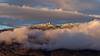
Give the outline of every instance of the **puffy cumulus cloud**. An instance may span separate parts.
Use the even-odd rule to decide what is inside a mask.
[[[24,43],[27,39],[28,38],[27,34],[29,30],[25,27],[21,27],[23,28],[17,28],[12,31],[5,31],[1,33],[0,34],[0,42],[3,42],[7,44],[12,44],[12,42]]]
[[[18,28],[14,29],[13,33],[16,33],[13,35],[17,36],[15,38],[16,42],[23,43],[27,40],[28,36],[27,36],[29,29],[25,28],[27,27],[21,27],[23,28]]]
[[[4,41],[5,42],[8,44],[11,44],[13,39],[15,36],[14,36],[12,31],[8,31],[0,33],[1,38],[0,36],[0,42]],[[12,37],[12,35],[13,35],[13,36]]]
[[[79,26],[74,27],[70,29],[69,28],[59,29],[45,30],[45,31],[37,29],[30,29],[26,27],[24,27],[18,28],[13,31],[7,31],[0,33],[0,42],[4,42],[8,44],[14,42],[14,41],[19,43],[23,44],[23,47],[33,48],[34,50],[34,48],[39,49],[43,49],[52,50],[61,48],[72,49],[79,50],[83,49],[87,49],[100,50],[100,29],[99,31],[100,27],[100,21],[95,20],[87,23],[80,23]]]

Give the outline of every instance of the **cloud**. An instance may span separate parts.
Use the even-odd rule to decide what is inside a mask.
[[[81,9],[88,9],[86,8],[90,9],[99,7],[99,4],[100,2],[97,2],[100,0],[90,0],[92,1],[88,0],[27,0],[29,1],[25,0],[3,0],[5,1],[1,0],[1,2],[8,2],[9,4],[22,5],[29,5],[35,7],[43,7],[56,8],[61,8],[67,10],[81,10],[79,9],[83,10]]]
[[[74,11],[79,11],[85,13],[96,14],[100,14],[99,12],[100,8],[99,4],[100,6],[100,1],[98,0],[90,0],[92,1],[88,0],[27,0],[29,1],[25,0],[0,0],[1,4],[2,2],[6,2],[10,4],[19,5],[21,6],[24,5],[35,7],[37,7],[42,8],[40,7],[46,8],[44,7],[53,8],[62,8],[63,10]]]
[[[0,6],[2,9],[0,9],[0,15],[3,16],[9,16],[17,18],[44,18],[49,19],[47,18],[52,18],[52,17],[56,19],[56,18],[61,19],[61,18],[64,19],[71,18],[72,19],[76,18],[79,19],[80,18],[81,19],[82,18],[82,20],[85,16],[84,15],[76,14],[73,12],[70,13],[70,10],[69,12],[65,11],[61,8],[56,9],[42,8],[35,8],[23,7],[9,6]],[[5,8],[6,8],[6,9],[5,10]],[[82,17],[81,17],[81,16],[82,16]]]
[[[100,37],[99,39],[100,35],[100,21],[96,20],[86,23],[80,23],[78,26],[74,24],[74,27],[70,28],[56,29],[48,30],[42,31],[44,30],[35,29],[31,29],[27,27],[25,27],[17,28],[12,31],[5,31],[0,33],[0,42],[5,42],[7,44],[13,44],[11,43],[16,42],[22,44],[21,48],[22,47],[24,47],[36,49],[42,49],[53,50],[62,48],[69,49],[71,49],[80,50],[85,49],[100,50]]]
[[[12,44],[12,42],[24,43],[27,39],[29,37],[26,36],[28,31],[30,31],[24,27],[22,28],[17,28],[13,30],[15,31],[7,31],[0,33],[0,37],[1,35],[0,40],[1,43],[4,42],[7,44]],[[6,34],[6,35],[5,36],[5,34]]]

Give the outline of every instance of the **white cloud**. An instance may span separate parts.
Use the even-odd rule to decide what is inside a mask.
[[[74,25],[75,27],[68,29],[70,28],[58,29],[49,30],[41,31],[43,30],[34,29],[30,30],[29,28],[25,27],[18,28],[13,31],[7,31],[0,33],[0,42],[4,42],[8,44],[10,43],[10,44],[15,41],[24,45],[24,47],[33,48],[34,50],[34,48],[38,49],[40,48],[50,50],[59,49],[59,48],[74,49],[76,50],[85,49],[100,50],[100,43],[99,45],[100,41],[100,37],[99,39],[100,35],[100,29],[99,31],[100,27],[100,21],[95,20],[87,23],[80,23],[79,26]]]

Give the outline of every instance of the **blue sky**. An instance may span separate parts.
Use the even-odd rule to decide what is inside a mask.
[[[60,8],[66,11],[79,11],[84,13],[93,14],[100,14],[100,0],[0,0],[1,4],[3,2],[11,3],[9,4],[22,5],[28,5],[33,7],[34,8],[46,8],[53,9]]]

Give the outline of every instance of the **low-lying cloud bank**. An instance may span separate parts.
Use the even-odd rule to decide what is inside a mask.
[[[100,18],[100,15],[94,14],[88,14],[82,13],[76,10],[72,11],[67,11],[61,8],[57,8],[51,9],[47,7],[36,7],[32,8],[34,7],[25,6],[23,5],[22,7],[13,5],[11,7],[9,4],[3,3],[4,4],[0,4],[0,9],[1,7],[0,12],[0,17],[6,17],[13,18],[17,18],[24,19],[22,18],[27,19],[31,19],[29,18],[33,19],[31,18],[35,19],[39,19],[43,18],[46,19],[50,18],[57,19],[70,19],[77,20],[75,19],[81,20],[79,19],[86,20],[87,20],[88,17],[88,19],[93,18]]]
[[[76,11],[66,11],[61,8],[55,9],[50,9],[46,7],[41,8],[35,7],[35,8],[24,6],[23,7],[15,6],[4,5],[0,5],[0,9],[1,7],[0,12],[0,16],[7,16],[15,18],[23,18],[21,19],[25,18],[23,19],[27,18],[25,19],[29,18],[27,19],[31,18],[35,19],[34,18],[38,19],[42,18],[46,19],[50,18],[59,19],[67,19],[72,18],[74,21],[75,18],[79,19],[83,19],[83,17],[87,17],[88,19],[88,16],[87,15],[83,15],[83,14]]]
[[[100,21],[96,20],[86,23],[80,23],[79,26],[74,27],[70,29],[68,28],[61,29],[57,29],[45,30],[45,31],[38,29],[31,29],[27,27],[25,27],[17,28],[12,31],[5,31],[0,33],[0,41],[1,43],[4,42],[7,44],[13,44],[11,43],[16,42],[22,44],[23,47],[26,47],[36,49],[43,49],[52,50],[61,48],[72,49],[78,50],[83,49],[87,49],[100,50]]]

